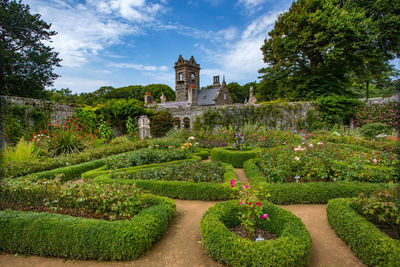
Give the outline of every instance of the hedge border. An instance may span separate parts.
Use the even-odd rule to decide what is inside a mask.
[[[244,171],[249,181],[260,186],[261,190],[271,194],[270,201],[276,204],[294,204],[298,203],[321,204],[325,204],[331,199],[343,197],[356,197],[361,193],[370,194],[375,191],[383,189],[387,187],[387,185],[379,183],[351,182],[321,182],[299,183],[270,183],[264,182],[264,176],[256,164],[254,159],[250,159],[244,163]]]
[[[146,208],[130,220],[111,221],[82,218],[50,213],[16,211],[12,210],[0,211],[0,250],[15,253],[62,257],[81,259],[116,260],[133,260],[143,254],[154,242],[160,238],[166,229],[169,222],[176,211],[175,201],[159,196],[160,202],[152,207]]]
[[[115,183],[132,185],[134,184],[141,189],[151,192],[153,194],[177,199],[190,200],[226,200],[234,198],[234,193],[230,186],[230,181],[233,179],[237,179],[232,164],[222,163],[225,168],[224,179],[224,183],[192,182],[178,181],[167,181],[145,180],[116,179],[112,179],[107,175],[103,175],[93,178],[93,181],[101,183],[110,184]]]
[[[343,241],[348,244],[352,251],[368,266],[400,266],[400,241],[391,238],[382,232],[373,224],[353,209],[350,204],[350,199],[341,199],[334,199],[329,201],[327,207],[327,216],[329,224]]]
[[[311,238],[309,233],[300,219],[290,212],[274,205],[268,202],[262,202],[263,207],[265,212],[269,214],[270,221],[264,221],[257,226],[279,235],[277,239],[258,242],[254,242],[249,240],[238,237],[228,229],[239,224],[237,213],[240,207],[238,201],[229,201],[227,202],[219,203],[208,209],[202,218],[200,223],[202,240],[205,248],[208,253],[213,259],[231,266],[309,266],[311,255]]]
[[[231,164],[236,168],[243,168],[243,166],[244,162],[252,158],[253,158],[257,157],[261,155],[262,149],[260,148],[253,148],[250,150],[245,151],[233,150],[229,150],[225,147],[215,147],[217,148],[213,148],[210,152],[212,162],[213,161],[218,161]]]

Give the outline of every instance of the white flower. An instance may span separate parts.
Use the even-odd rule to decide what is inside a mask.
[[[317,145],[323,145],[323,143],[322,142],[318,142]]]
[[[195,140],[195,137],[193,136],[191,136],[187,139],[190,140]]]
[[[296,156],[293,158],[297,161],[301,160],[300,159],[300,158]]]

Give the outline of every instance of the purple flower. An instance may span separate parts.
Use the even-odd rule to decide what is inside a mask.
[[[263,216],[262,214],[260,218],[263,220],[265,219],[270,215],[266,214],[263,214]]]

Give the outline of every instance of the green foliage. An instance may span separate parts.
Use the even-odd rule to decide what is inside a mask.
[[[161,137],[165,136],[166,133],[173,128],[174,122],[173,116],[167,111],[159,111],[150,117],[150,129],[152,137]]]
[[[82,107],[77,107],[73,115],[73,119],[78,118],[83,124],[87,125],[88,129],[88,131],[92,133],[96,131],[101,118],[102,117],[98,114],[98,108],[94,108],[89,106],[84,106]]]
[[[362,102],[356,99],[352,99],[344,96],[328,96],[317,99],[317,106],[322,120],[328,123],[333,124],[340,124],[340,123],[348,125],[355,114],[355,107],[364,105]]]
[[[262,159],[256,162],[265,175],[265,181],[270,182],[295,182],[295,176],[299,176],[299,182],[338,181],[390,182],[391,181],[396,182],[398,179],[395,168],[398,161],[393,153],[386,153],[375,151],[364,151],[360,150],[356,151],[348,147],[343,147],[337,144],[325,144],[321,143],[313,144],[311,143],[295,147],[291,146],[282,146],[272,148],[262,154]]]
[[[260,170],[256,164],[256,159],[252,159],[244,162],[244,170],[248,178],[253,184],[257,184],[262,188],[261,191],[271,195],[270,201],[276,204],[285,204],[306,203],[313,204],[326,203],[331,199],[342,197],[354,197],[362,193],[369,195],[374,191],[384,189],[386,185],[377,183],[345,182],[321,182],[299,183],[266,183],[264,174]]]
[[[134,119],[132,117],[128,117],[127,122],[126,120],[126,124],[127,134],[130,135],[131,135],[131,136],[136,134],[138,130],[135,123]]]
[[[189,152],[185,149],[160,149],[146,148],[148,149],[143,149],[132,152],[109,157],[104,160],[106,164],[108,169],[112,169],[123,168],[141,165],[146,164],[166,162],[174,160],[186,159],[189,158]]]
[[[398,55],[400,43],[398,35],[400,27],[398,23],[400,6],[396,3],[392,5],[386,0],[376,3],[372,1],[348,1],[300,0],[293,2],[288,11],[280,15],[262,48],[264,56],[264,62],[269,66],[258,71],[263,75],[262,87],[261,91],[267,90],[260,95],[273,99],[279,97],[290,99],[312,99],[320,96],[332,94],[351,96],[350,85],[355,80],[365,83],[385,76],[387,72],[393,69],[388,62]],[[380,36],[384,36],[382,41]]]
[[[230,150],[227,148],[213,148],[210,153],[212,162],[213,161],[218,161],[231,164],[236,168],[241,168],[243,167],[243,163],[249,159],[254,158],[260,156],[261,152],[261,150],[256,148],[254,149],[249,148],[246,150],[238,151],[234,150]]]
[[[88,172],[82,175],[86,179],[92,179],[97,182],[110,184],[117,183],[131,185],[135,185],[143,190],[145,190],[157,195],[179,199],[200,200],[225,200],[234,198],[234,194],[228,182],[236,178],[232,165],[228,164],[222,164],[225,168],[224,177],[224,184],[218,183],[200,182],[170,181],[144,180],[114,179],[109,178],[109,174],[105,173],[103,169],[93,170],[92,172]],[[121,169],[120,171],[124,172],[125,170],[134,172],[143,169],[154,168],[158,168],[159,164],[152,164],[125,169]],[[178,162],[167,162],[166,164],[174,164]]]
[[[376,225],[379,225],[392,230],[397,235],[397,239],[400,239],[400,185],[395,186],[395,187],[376,192],[369,197],[361,194],[358,198],[354,200],[354,204],[360,207],[360,214]]]
[[[224,175],[225,169],[221,164],[212,162],[207,163],[203,162],[186,161],[181,163],[175,164],[161,164],[155,168],[151,168],[140,170],[133,172],[126,172],[124,171],[113,173],[109,177],[116,179],[143,180],[153,180],[176,181],[186,181],[198,183],[199,182],[206,182],[219,183],[223,182]]]
[[[133,260],[143,254],[164,232],[170,220],[175,213],[175,204],[173,200],[158,197],[159,203],[142,210],[130,220],[110,221],[88,219],[48,213],[22,212],[9,210],[0,212],[0,250],[15,253],[83,259],[114,260]]]
[[[100,120],[100,122],[98,126],[98,135],[101,139],[106,140],[110,140],[113,138],[113,134],[114,135],[109,121],[106,122],[102,120]]]
[[[363,125],[360,130],[360,132],[364,137],[371,138],[375,138],[377,135],[382,134],[391,134],[391,130],[389,129],[387,125],[379,122],[374,122],[376,123],[371,123]]]
[[[40,14],[30,14],[30,7],[20,1],[10,0],[0,2],[0,26],[1,30],[0,47],[0,89],[3,95],[8,95],[41,98],[46,97],[45,87],[53,84],[53,81],[60,75],[54,74],[54,66],[60,66],[58,55],[48,44],[52,36],[56,35],[56,31],[50,31],[51,25],[40,19]]]
[[[311,255],[311,237],[301,220],[290,212],[266,202],[262,202],[263,212],[269,214],[270,222],[263,221],[257,226],[278,235],[278,239],[271,241],[267,241],[255,242],[238,237],[228,229],[239,224],[238,215],[240,205],[235,201],[230,201],[217,204],[211,208],[203,215],[200,226],[204,246],[208,254],[215,260],[231,266],[306,266],[309,264]]]
[[[351,206],[351,200],[347,199],[335,199],[329,201],[327,207],[327,217],[330,225],[341,239],[346,242],[355,254],[368,266],[400,266],[400,241],[391,238],[382,232],[365,218],[357,213]]]
[[[15,163],[17,162],[21,162],[25,160],[29,160],[37,158],[38,154],[38,151],[36,150],[33,142],[27,142],[22,137],[15,147],[10,147],[6,145],[5,144],[4,151],[2,151],[2,158],[1,165],[3,168],[9,164]]]
[[[222,117],[219,111],[213,110],[207,110],[203,115],[203,126],[207,129],[211,130],[215,128],[216,126],[221,124]]]
[[[49,156],[54,157],[63,154],[69,154],[78,153],[83,150],[86,146],[82,137],[76,134],[76,133],[69,129],[59,128],[54,133],[53,137],[49,138],[46,144],[49,152]]]

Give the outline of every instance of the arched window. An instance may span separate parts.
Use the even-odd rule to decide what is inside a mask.
[[[175,117],[174,120],[174,126],[178,129],[180,129],[180,126],[181,122],[179,117]]]
[[[186,129],[190,129],[190,119],[187,117],[185,117],[183,121],[184,123],[184,128]]]

